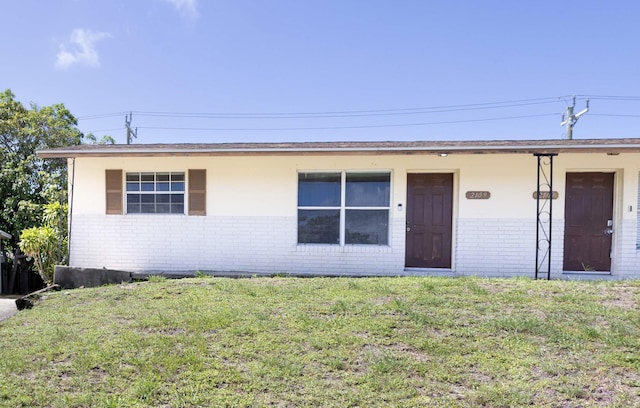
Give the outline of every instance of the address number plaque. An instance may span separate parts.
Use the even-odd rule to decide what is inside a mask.
[[[540,194],[540,199],[544,200],[548,200],[550,195],[549,191],[541,191]],[[559,195],[557,191],[553,191],[551,195],[552,199],[557,199]],[[536,191],[535,190],[532,194],[533,198],[536,199],[538,198],[538,192]]]
[[[484,199],[488,199],[491,197],[491,193],[488,191],[467,191],[465,195],[466,199],[480,199],[480,200]]]

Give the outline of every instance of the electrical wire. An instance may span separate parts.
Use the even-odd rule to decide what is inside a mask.
[[[100,119],[112,117],[121,116],[128,114],[130,112],[118,112],[114,113],[110,113],[96,114],[83,116],[76,118],[79,120],[83,120]]]
[[[619,114],[599,113],[590,113],[589,116],[596,116],[615,117],[640,117],[640,114]]]
[[[167,117],[188,118],[211,119],[302,119],[325,118],[373,117],[387,116],[410,115],[429,114],[478,110],[495,109],[555,103],[558,101],[546,101],[544,102],[539,102],[515,104],[496,106],[491,106],[460,108],[443,109],[437,110],[403,111],[379,113],[353,113],[331,114],[258,114],[251,115],[249,114],[216,114],[194,113],[171,113],[149,112],[137,112],[137,116],[150,117]]]
[[[124,128],[125,127],[121,127],[117,128],[103,129],[95,130],[91,130],[85,133],[91,133],[106,132],[110,131],[123,130]]]
[[[566,95],[555,97],[550,97],[510,100],[505,101],[468,104],[448,105],[425,107],[394,108],[388,109],[331,111],[303,112],[245,113],[198,112],[147,111],[126,111],[80,116],[78,120],[86,120],[101,119],[125,115],[129,113],[134,113],[139,116],[158,117],[230,119],[298,119],[307,118],[360,117],[436,113],[506,108],[535,105],[556,103],[564,98],[570,98],[574,96],[580,100],[588,99],[599,100],[626,101],[640,101],[640,96],[591,95],[585,94],[578,95]]]
[[[121,112],[100,114],[81,116],[78,120],[88,120],[105,118],[124,115],[128,113],[133,113],[139,116],[166,117],[207,118],[259,119],[274,118],[281,119],[296,118],[307,118],[318,117],[323,118],[340,117],[404,115],[410,114],[436,113],[503,108],[556,103],[559,97],[538,98],[468,104],[434,106],[430,107],[420,107],[368,110],[325,111],[313,112],[291,112],[257,113],[184,112],[140,111]]]
[[[409,123],[381,125],[366,125],[344,126],[310,127],[267,128],[220,128],[198,127],[172,127],[146,126],[136,127],[139,129],[162,130],[197,131],[289,131],[312,130],[327,130],[350,129],[377,128],[403,127],[420,126],[448,124],[477,122],[494,121],[516,119],[529,118],[547,116],[557,116],[559,113],[546,113],[539,114],[515,116],[475,119],[468,119],[448,121]]]
[[[77,119],[84,121],[122,116],[132,113],[139,117],[158,118],[193,119],[234,119],[238,120],[259,119],[310,119],[387,117],[392,116],[420,115],[446,113],[504,109],[538,105],[546,105],[559,103],[569,98],[611,101],[640,101],[640,96],[598,95],[563,95],[565,96],[507,100],[505,101],[423,107],[393,108],[387,109],[299,112],[245,113],[146,111],[125,111],[82,116]],[[390,128],[493,121],[508,120],[560,115],[557,113],[543,113],[529,115],[509,116],[469,119],[407,123],[362,125],[289,127],[190,127],[138,126],[138,129],[161,130],[198,131],[286,131]],[[640,114],[592,113],[588,116],[618,117],[637,118]],[[90,131],[94,133],[117,131],[122,127]]]
[[[625,101],[640,101],[640,96],[617,96],[597,95],[575,95],[581,97],[585,99],[587,98],[590,99],[610,100]]]

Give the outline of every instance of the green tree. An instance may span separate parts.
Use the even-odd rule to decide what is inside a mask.
[[[0,229],[12,234],[12,239],[8,242],[7,249],[11,252],[18,247],[21,231],[43,224],[44,203],[66,202],[67,179],[65,159],[43,160],[36,157],[36,150],[82,144],[84,136],[77,127],[77,119],[61,104],[43,107],[32,104],[28,107],[16,100],[14,94],[9,90],[0,93]]]
[[[85,142],[85,143],[90,144],[97,144],[101,145],[110,144],[114,144],[116,143],[114,138],[108,135],[103,135],[101,139],[98,140],[96,136],[91,133],[89,133],[84,136]]]

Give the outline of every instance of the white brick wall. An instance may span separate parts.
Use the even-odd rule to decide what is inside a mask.
[[[516,220],[504,221],[493,219],[460,219],[457,224],[456,257],[455,269],[465,274],[472,274],[494,276],[501,276],[511,274],[524,274],[533,270],[534,258],[535,232],[531,233],[536,223],[529,220]]]
[[[404,258],[404,220],[395,220],[392,225],[391,242],[394,246],[359,246],[297,245],[297,220],[291,217],[197,217],[162,215],[134,215],[118,216],[96,215],[77,215],[74,219],[71,243],[71,266],[88,267],[101,267],[141,271],[146,270],[186,271],[200,270],[287,273],[333,274],[342,273],[375,275],[398,274],[403,272]]]
[[[614,248],[612,264],[612,269],[616,275],[622,278],[640,278],[640,253],[636,248],[636,237],[637,227],[635,219],[627,219],[614,226]]]
[[[392,275],[409,274],[430,274],[438,271],[405,270],[405,222],[402,216],[392,217],[390,246],[373,246],[297,245],[296,217],[197,217],[166,215],[132,215],[118,216],[96,215],[76,215],[74,219],[71,244],[71,266],[86,267],[101,267],[139,271],[193,271],[198,270],[267,273]],[[455,226],[453,273],[463,275],[502,276],[535,276],[535,218],[530,219],[458,219]],[[612,277],[640,277],[640,256],[635,247],[636,220],[627,220],[617,225],[612,273]],[[564,223],[562,219],[554,219],[551,273],[553,278],[567,277],[562,271]]]

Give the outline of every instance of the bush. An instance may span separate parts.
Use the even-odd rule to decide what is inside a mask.
[[[23,253],[34,259],[34,265],[44,282],[48,284],[52,283],[54,264],[65,263],[67,256],[67,205],[62,205],[58,202],[44,205],[43,219],[44,225],[23,230],[20,236],[19,246]]]

